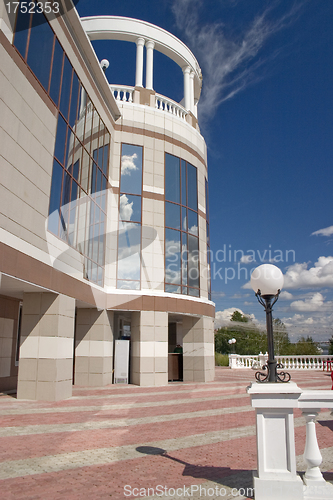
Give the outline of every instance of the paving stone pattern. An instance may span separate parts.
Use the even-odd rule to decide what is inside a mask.
[[[215,381],[207,384],[173,383],[158,389],[116,385],[100,388],[75,387],[71,399],[55,403],[16,400],[15,396],[0,395],[0,500],[75,500],[93,500],[135,498],[178,499],[182,498],[243,499],[252,497],[252,471],[256,469],[255,413],[246,392],[247,385],[254,380],[254,372],[250,370],[233,370],[217,367]],[[318,442],[323,456],[322,470],[326,479],[333,482],[333,417],[328,410],[323,409],[318,418],[317,429]],[[292,372],[292,379],[303,389],[331,389],[330,373],[316,371],[306,372]],[[300,411],[295,410],[295,425],[297,466],[300,473],[306,469],[302,457],[305,444],[305,421]]]

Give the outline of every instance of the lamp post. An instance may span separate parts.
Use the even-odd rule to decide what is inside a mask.
[[[236,339],[234,338],[228,340],[229,345],[233,345],[233,353],[235,353],[235,346],[234,344],[236,343]]]
[[[251,276],[251,285],[260,304],[264,307],[266,314],[267,340],[268,342],[268,363],[261,368],[268,371],[267,373],[257,372],[255,376],[258,382],[288,382],[290,379],[290,374],[286,372],[277,373],[277,368],[283,368],[282,364],[277,364],[274,355],[274,344],[272,320],[272,309],[278,298],[284,282],[283,275],[281,271],[278,267],[271,264],[264,264],[254,269],[254,270]]]

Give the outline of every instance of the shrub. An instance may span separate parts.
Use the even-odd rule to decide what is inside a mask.
[[[229,366],[229,358],[227,354],[223,354],[216,352],[215,353],[215,366]]]

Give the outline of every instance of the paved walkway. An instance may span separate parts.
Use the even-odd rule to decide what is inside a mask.
[[[10,396],[0,396],[0,500],[75,500],[94,500],[134,498],[206,498],[243,499],[252,497],[252,471],[256,469],[255,415],[245,388],[255,378],[252,370],[231,370],[217,367],[215,381],[207,384],[188,384],[174,383],[162,388],[142,388],[135,386],[109,386],[105,388],[75,388],[73,398],[57,403],[18,401]],[[327,409],[318,416],[317,435],[323,458],[322,470],[327,480],[333,481],[333,417]],[[301,388],[331,389],[330,374],[317,371],[301,373],[292,371],[292,378]],[[305,421],[300,411],[295,410],[295,424],[297,467],[300,472],[306,470],[302,457],[305,444]]]

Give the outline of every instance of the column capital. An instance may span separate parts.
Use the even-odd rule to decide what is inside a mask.
[[[186,74],[190,74],[191,70],[191,67],[189,66],[184,66],[182,69],[183,73]]]
[[[147,40],[146,43],[146,48],[149,49],[154,49],[155,46],[155,42],[151,40]]]
[[[145,39],[141,37],[139,37],[136,41],[136,45],[138,46],[142,46],[142,48],[145,44]]]

